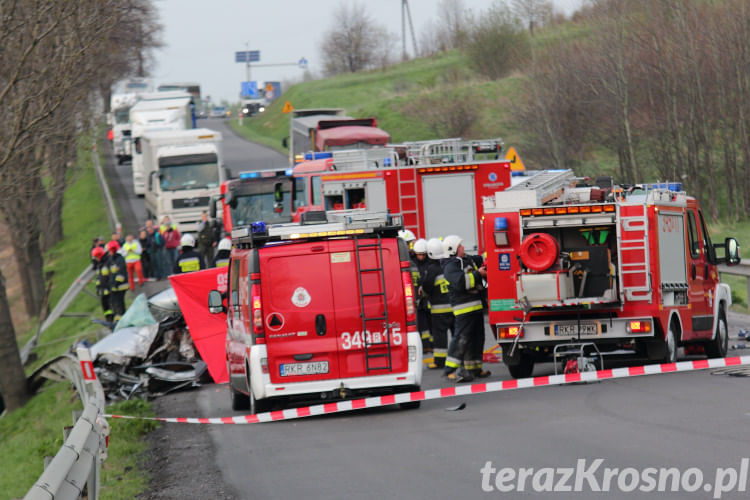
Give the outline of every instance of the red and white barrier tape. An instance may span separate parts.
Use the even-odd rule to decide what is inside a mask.
[[[750,365],[750,356],[712,359],[609,369],[579,373],[545,376],[457,386],[407,393],[328,403],[298,408],[229,417],[207,418],[187,418],[139,417],[111,414],[104,417],[127,419],[146,419],[164,422],[202,424],[247,424],[295,419],[317,415],[329,414],[367,408],[373,408],[403,403],[505,391],[521,389],[634,377],[639,376],[693,371],[744,365]]]

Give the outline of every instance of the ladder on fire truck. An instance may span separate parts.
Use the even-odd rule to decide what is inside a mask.
[[[620,203],[619,207],[620,223],[617,229],[619,243],[618,248],[618,258],[620,265],[620,280],[622,293],[627,301],[651,301],[651,281],[649,269],[649,249],[647,207],[645,203]]]
[[[376,243],[366,243],[360,240],[364,238],[372,239],[373,235],[354,236],[354,241],[356,265],[358,276],[359,293],[362,324],[362,341],[364,348],[365,361],[367,373],[377,370],[392,370],[392,363],[390,333],[390,325],[387,302],[382,242],[380,234],[376,234]],[[366,302],[368,298],[381,298],[383,315],[373,316],[367,316]],[[369,249],[374,250],[376,255],[376,263],[374,267],[362,267],[362,258],[361,251]],[[378,291],[366,291],[363,278],[367,274],[377,274]],[[381,324],[382,326],[384,340],[374,341],[373,336],[369,331],[380,331]],[[371,330],[367,326],[378,321],[378,327]],[[371,352],[375,350],[383,350],[379,347],[384,347],[386,352]],[[374,360],[385,360],[385,363],[379,363]]]
[[[542,205],[562,195],[566,187],[570,186],[575,180],[575,176],[572,170],[544,170],[537,174],[531,176],[526,180],[507,188],[505,192],[532,191],[535,193],[536,205]]]
[[[460,138],[447,138],[445,139],[406,142],[402,144],[405,148],[407,164],[416,165],[442,164],[449,163],[467,163],[476,161],[476,154],[485,153],[499,153],[502,148],[502,139],[465,140]]]

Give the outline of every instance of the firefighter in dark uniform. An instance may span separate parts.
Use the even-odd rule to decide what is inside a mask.
[[[128,276],[126,264],[124,257],[118,253],[120,246],[117,241],[112,240],[107,243],[107,249],[109,253],[107,263],[109,274],[110,304],[112,308],[114,316],[113,318],[114,322],[119,321],[125,312],[125,295],[129,287]]]
[[[431,333],[431,327],[430,306],[428,298],[422,287],[423,283],[429,264],[429,260],[427,254],[427,241],[420,238],[415,241],[412,247],[411,263],[412,279],[414,288],[417,292],[417,327],[421,337],[424,353],[429,353],[433,352],[433,339]]]
[[[213,261],[213,267],[224,267],[228,266],[230,260],[231,248],[231,240],[227,238],[223,238],[219,243],[217,247],[217,252],[216,256]]]
[[[189,234],[184,234],[180,240],[181,252],[174,266],[173,271],[174,274],[178,274],[206,269],[205,264],[202,256],[194,249],[195,243],[193,236]]]
[[[114,314],[110,302],[110,284],[107,252],[104,247],[96,245],[92,248],[91,253],[93,267],[96,273],[95,280],[96,292],[100,299],[103,312],[107,322],[112,323],[114,319]]]
[[[486,272],[485,266],[477,267],[473,258],[467,256],[460,237],[452,235],[445,238],[443,245],[448,257],[444,267],[444,275],[449,285],[450,302],[455,318],[455,336],[451,343],[446,359],[445,373],[448,378],[457,382],[471,381],[475,377],[483,378],[489,376],[490,372],[482,370],[482,352],[484,340],[484,326],[483,305],[481,293]],[[479,346],[479,353],[477,357],[477,346]]]
[[[431,369],[444,368],[448,349],[448,342],[449,332],[454,332],[454,315],[450,303],[449,284],[444,275],[443,266],[445,262],[443,244],[438,238],[432,238],[427,243],[427,250],[429,262],[422,286],[429,299],[430,307],[431,332],[433,340],[433,351],[434,361],[427,366]]]

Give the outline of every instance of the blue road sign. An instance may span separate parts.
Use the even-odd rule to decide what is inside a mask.
[[[256,81],[246,81],[241,83],[241,93],[242,97],[249,98],[259,98],[257,83]]]
[[[239,51],[235,52],[235,62],[260,62],[260,50],[252,50],[250,51]]]
[[[300,69],[307,69],[308,64],[308,60],[304,57],[303,57],[298,61],[298,65]]]

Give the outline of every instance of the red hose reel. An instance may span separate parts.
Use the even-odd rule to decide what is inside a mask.
[[[524,238],[521,246],[520,253],[521,260],[528,269],[538,272],[545,271],[554,265],[558,258],[559,254],[559,245],[556,239],[548,233],[533,233]]]

